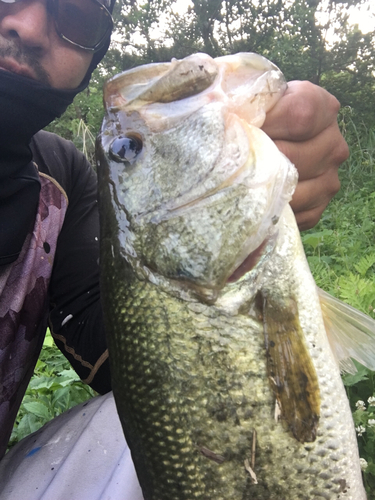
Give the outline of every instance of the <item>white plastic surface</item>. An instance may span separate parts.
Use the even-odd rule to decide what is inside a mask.
[[[129,449],[125,441],[112,394],[110,393],[77,406],[51,421],[38,431],[22,440],[0,461],[0,500],[144,500],[134,468]]]

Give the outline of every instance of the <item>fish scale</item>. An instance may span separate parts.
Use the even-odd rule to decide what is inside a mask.
[[[183,68],[217,64],[217,71],[211,71],[205,87],[200,79],[198,95],[184,94],[179,61],[132,70],[111,80],[104,91],[108,104],[98,151],[98,167],[101,223],[101,258],[103,301],[115,399],[145,500],[365,500],[355,434],[347,397],[325,333],[317,290],[306,262],[295,219],[288,203],[296,181],[295,169],[258,127],[236,115],[216,87],[223,81],[235,82],[225,75],[241,65],[241,75],[261,70],[262,86],[266,80],[269,96],[250,88],[261,100],[260,110],[274,104],[285,88],[277,68],[260,56],[242,54],[214,60],[200,53],[183,60]],[[202,128],[208,136],[221,127],[210,126],[210,109],[212,119],[220,119],[225,129],[223,151],[249,151],[245,158],[240,154],[228,160],[228,179],[220,155],[202,156],[199,169],[189,161],[190,144]],[[142,139],[142,151],[128,162],[110,149],[122,137],[129,141]],[[149,102],[158,71],[171,88],[175,100],[165,104]],[[237,267],[252,254],[250,269],[237,277]],[[154,75],[149,88],[143,72]],[[183,129],[189,141],[177,141]],[[231,100],[237,92],[226,89]],[[148,190],[157,179],[157,188]]]

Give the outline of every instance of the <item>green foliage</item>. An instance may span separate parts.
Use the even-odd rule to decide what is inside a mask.
[[[356,363],[358,370],[356,374],[343,376],[343,380],[346,387],[353,413],[353,417],[358,439],[359,450],[361,458],[365,486],[368,493],[368,500],[373,500],[375,497],[375,373]]]
[[[120,71],[142,64],[160,61],[169,61],[172,57],[181,58],[199,50],[215,56],[244,51],[261,53],[277,64],[288,79],[308,80],[321,85],[338,97],[343,106],[350,106],[358,119],[364,120],[367,125],[375,125],[374,113],[368,103],[372,101],[374,93],[375,33],[364,34],[355,26],[349,24],[349,9],[360,6],[365,0],[239,0],[191,0],[185,10],[177,9],[183,2],[176,0],[145,0],[135,1],[123,0],[118,3],[115,13],[116,27],[115,41],[102,65],[111,74],[115,68]]]
[[[37,430],[50,420],[72,407],[93,397],[95,393],[90,387],[82,383],[77,375],[61,352],[55,346],[48,330],[44,343],[42,351],[18,413],[9,444],[9,448],[15,444],[24,437]]]
[[[100,130],[101,124],[104,114],[102,89],[105,78],[101,73],[100,68],[94,71],[90,85],[87,89],[76,96],[73,102],[59,119],[54,120],[51,124],[46,127],[46,130],[53,132],[68,140],[70,140],[75,144],[77,148],[84,152],[94,167],[95,163],[94,157],[95,153],[95,138]]]
[[[195,52],[202,51],[214,56],[244,51],[261,53],[279,66],[288,80],[309,80],[323,86],[337,97],[343,106],[348,108],[357,123],[365,123],[367,127],[375,127],[375,115],[369,103],[373,102],[375,83],[373,76],[375,60],[375,33],[363,34],[358,28],[348,23],[348,9],[361,5],[365,0],[213,0],[191,0],[182,10],[177,8],[185,3],[180,0],[117,0],[114,15],[116,29],[111,47],[98,69],[94,73],[89,88],[78,96],[62,117],[51,124],[47,129],[75,142],[81,148],[86,145],[84,136],[77,131],[82,121],[94,136],[98,133],[103,115],[102,96],[102,84],[109,76],[142,64],[181,58]],[[93,161],[93,147],[91,143],[88,151],[89,159]]]

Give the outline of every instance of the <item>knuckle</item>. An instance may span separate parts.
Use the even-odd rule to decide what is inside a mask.
[[[335,117],[338,113],[340,109],[341,105],[337,98],[331,94],[327,92],[328,96],[328,101],[329,107],[335,115]]]
[[[340,107],[340,103],[334,96],[324,89],[308,81],[299,82],[299,92],[294,94],[293,99],[291,103],[289,128],[297,140],[303,140],[306,136],[310,135],[315,128],[317,133],[331,124],[337,122],[337,117]]]
[[[337,160],[341,163],[342,163],[348,159],[350,154],[349,146],[348,145],[344,139],[342,137],[342,140],[339,147],[338,146],[337,156]]]
[[[331,148],[331,162],[338,167],[344,162],[348,159],[350,153],[348,145],[343,137],[343,136],[340,135],[340,140],[338,140],[335,146]]]
[[[319,201],[319,206],[323,207],[323,210],[327,206],[331,199],[339,192],[341,185],[338,174],[338,166],[334,166],[328,170],[327,173],[322,175],[322,186],[321,195]]]
[[[291,122],[290,126],[296,138],[304,138],[305,134],[310,130],[314,121],[316,110],[314,104],[311,99],[306,99],[302,96],[298,96],[295,100],[293,104],[293,108],[291,111]]]
[[[310,210],[302,213],[296,214],[296,219],[298,226],[301,231],[307,230],[313,228],[319,221],[324,210],[323,208],[319,208],[319,209]]]
[[[335,177],[332,183],[331,182],[330,197],[331,198],[339,192],[341,185],[340,181],[337,175]]]

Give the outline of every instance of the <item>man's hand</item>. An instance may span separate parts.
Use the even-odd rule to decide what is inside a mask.
[[[288,83],[288,88],[286,92],[273,109],[269,112],[262,128],[275,142],[277,146],[295,165],[299,173],[299,181],[291,203],[300,230],[306,230],[317,224],[324,210],[333,196],[337,193],[340,187],[338,172],[339,165],[348,158],[349,150],[337,124],[337,116],[340,105],[336,98],[325,90],[309,82],[294,81]]]

